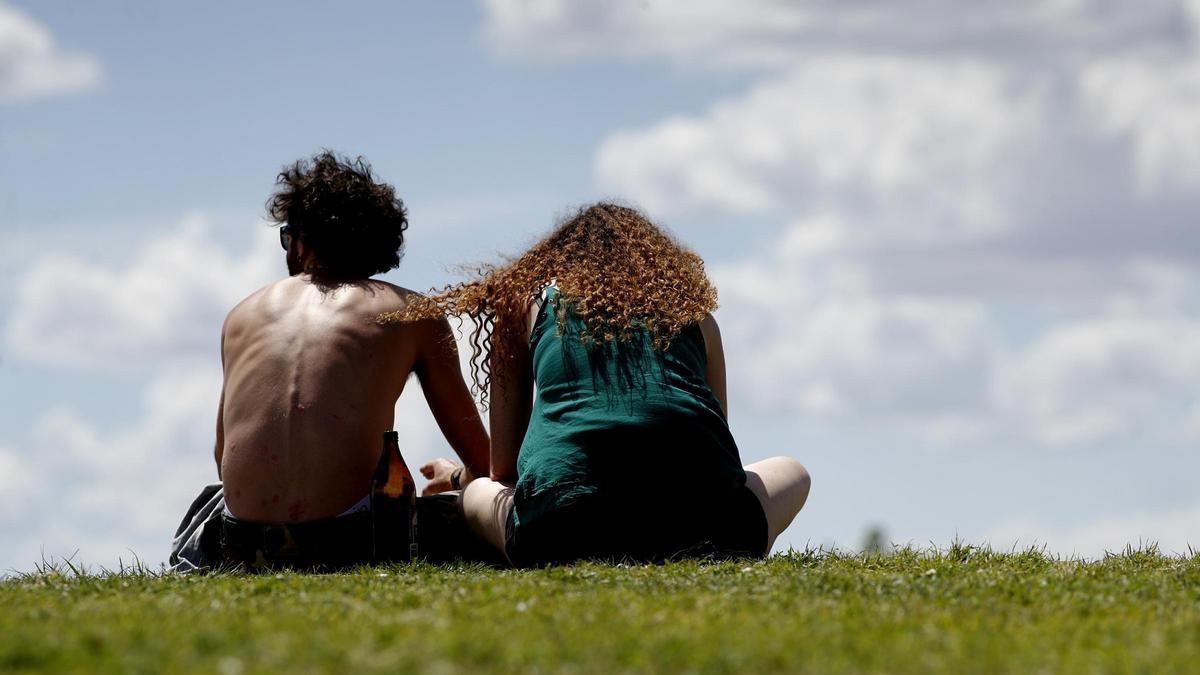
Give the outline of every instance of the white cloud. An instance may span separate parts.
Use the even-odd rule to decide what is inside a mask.
[[[851,259],[826,254],[800,255],[795,253],[810,244],[801,236],[790,236],[778,247],[774,259],[735,266],[715,266],[713,274],[721,290],[722,308],[720,318],[729,359],[731,384],[759,408],[799,411],[819,416],[856,416],[903,419],[926,417],[928,422],[944,425],[947,420],[977,413],[986,407],[986,384],[990,374],[992,346],[988,333],[987,318],[980,303],[879,295],[873,287],[870,271]],[[803,223],[793,231],[805,232]]]
[[[760,410],[793,411],[817,418],[890,423],[940,443],[1029,441],[1050,446],[1089,443],[1160,429],[1169,437],[1181,438],[1189,423],[1179,411],[1196,394],[1195,382],[1200,379],[1200,320],[1188,313],[1188,272],[1136,260],[1105,279],[1092,281],[1091,294],[1110,302],[1083,302],[1073,296],[1089,289],[1070,289],[1059,303],[1076,309],[1074,318],[1055,311],[1048,325],[1033,324],[1028,339],[1015,346],[1003,340],[999,306],[1011,298],[963,274],[964,288],[931,292],[880,282],[896,278],[895,269],[884,273],[845,244],[847,228],[829,214],[792,224],[766,255],[740,263],[712,266],[722,299],[721,320],[735,401],[741,399]],[[1055,268],[1028,270],[1035,283],[1015,296],[1028,305],[1038,303],[1037,292],[1053,296],[1055,287],[1036,284],[1055,277]]]
[[[6,544],[0,552],[0,571],[29,569],[44,556],[112,567],[134,555],[153,566],[165,560],[169,541],[188,504],[203,485],[216,479],[213,450],[221,371],[217,341],[224,316],[239,300],[284,271],[275,231],[264,227],[244,254],[231,256],[214,242],[202,218],[190,218],[138,251],[124,268],[96,268],[80,258],[52,258],[36,261],[20,288],[9,328],[10,343],[20,357],[58,366],[91,369],[139,369],[151,376],[142,390],[140,415],[128,426],[113,430],[71,408],[57,407],[36,418],[26,442],[0,446],[0,532]],[[404,456],[413,470],[435,456],[454,457],[427,407],[415,377],[396,406],[395,423]],[[460,357],[470,353],[464,340],[459,340]]]
[[[0,569],[28,570],[43,558],[70,558],[90,564],[115,566],[120,558],[129,563],[134,553],[150,563],[163,560],[173,531],[191,499],[203,484],[216,476],[213,460],[214,427],[220,383],[220,364],[162,371],[144,388],[141,418],[127,428],[105,434],[71,408],[49,410],[37,420],[24,454],[17,457],[27,465],[28,489],[18,505],[8,532]]]
[[[491,1],[492,36],[507,48],[558,56],[663,57],[691,66],[753,66],[757,79],[745,92],[713,103],[707,111],[611,133],[596,151],[597,182],[642,204],[655,216],[725,218],[777,216],[786,223],[767,247],[740,261],[712,266],[721,291],[733,386],[758,405],[821,417],[894,421],[925,436],[956,442],[970,437],[1030,441],[1050,445],[1090,443],[1159,430],[1176,439],[1188,424],[1179,412],[1193,399],[1200,309],[1200,246],[1194,215],[1200,208],[1200,2],[1165,1],[1129,6],[1086,0],[1003,3],[754,3],[759,12],[717,3],[516,3]]]
[[[219,329],[227,312],[242,298],[280,274],[284,263],[273,231],[263,226],[251,247],[240,256],[230,256],[211,240],[203,217],[190,217],[164,235],[145,244],[128,267],[121,270],[100,268],[83,257],[48,255],[34,263],[17,290],[15,306],[8,324],[7,339],[13,355],[51,365],[128,370],[169,358],[219,359]]]
[[[1031,264],[1041,266],[1040,281],[1093,284],[1136,258],[1153,265],[1200,258],[1200,243],[1191,214],[1200,207],[1200,153],[1199,98],[1167,76],[1148,85],[1163,95],[1139,96],[1084,73],[1064,78],[1054,73],[1029,76],[995,64],[929,58],[831,55],[810,58],[785,73],[768,77],[741,96],[717,102],[701,116],[673,116],[645,128],[612,132],[596,154],[596,178],[606,189],[631,197],[656,214],[701,214],[716,209],[729,217],[778,212],[805,219],[832,214],[838,225],[849,229],[842,243],[876,249],[875,263],[913,262],[920,276],[952,264],[955,275],[1004,272],[998,266],[1024,265],[1015,283],[1028,281]],[[1094,262],[1107,268],[1098,275]]]
[[[786,67],[812,53],[851,49],[858,52],[963,55],[1020,62],[1084,58],[1099,52],[1156,50],[1186,42],[1187,3],[1176,0],[1152,0],[1135,4],[1087,0],[1025,0],[966,3],[944,0],[917,2],[876,1],[847,3],[830,0],[800,3],[783,0],[746,0],[736,3],[707,0],[486,0],[488,37],[503,51],[553,58],[662,56],[690,65],[754,68]]]
[[[1090,65],[1083,71],[1081,79],[1082,94],[1092,121],[1101,132],[1130,138],[1133,145],[1133,156],[1138,188],[1144,193],[1151,195],[1164,189],[1193,190],[1200,188],[1200,52],[1195,52],[1191,58],[1181,62],[1171,59],[1136,61],[1111,59]]]
[[[1049,527],[1037,520],[1014,521],[997,526],[985,539],[995,548],[1005,550],[1013,547],[1021,549],[1033,546],[1045,546],[1050,552],[1065,556],[1076,555],[1093,559],[1101,557],[1107,552],[1120,552],[1128,546],[1137,547],[1157,543],[1162,552],[1170,554],[1188,554],[1189,550],[1200,550],[1200,504],[1156,512],[1142,512],[1108,517],[1074,527],[1064,528]]]
[[[49,96],[78,92],[98,87],[102,78],[101,68],[95,58],[89,55],[64,53],[57,47],[51,34],[27,14],[0,1],[0,103],[16,103]]]
[[[1144,422],[1162,417],[1162,410],[1169,401],[1193,394],[1200,377],[1200,321],[1131,316],[1117,316],[1071,323],[1049,330],[1014,361],[997,370],[998,406],[1004,415],[1012,415],[1038,440],[1052,444],[1079,443],[1139,430]]]
[[[23,511],[25,502],[33,495],[35,490],[34,477],[36,470],[27,458],[17,453],[15,449],[0,446],[0,530],[7,530],[15,526],[19,521],[19,514]]]
[[[718,103],[702,118],[671,118],[647,129],[613,133],[597,153],[597,177],[605,187],[629,195],[657,212],[714,207],[736,213],[782,208],[803,213],[820,207],[854,214],[853,226],[900,233],[907,239],[922,237],[976,237],[989,234],[1012,221],[996,189],[1004,187],[1015,150],[1037,142],[1043,95],[1039,88],[1023,89],[998,67],[968,62],[934,62],[892,57],[835,56],[810,59],[779,79],[768,80],[736,100]]]
[[[1188,414],[1185,423],[1185,432],[1192,441],[1200,440],[1200,401],[1197,402]]]
[[[140,417],[127,427],[107,434],[73,409],[59,408],[46,412],[36,422],[25,452],[0,446],[0,531],[6,544],[0,552],[0,575],[9,570],[26,571],[44,558],[71,558],[90,566],[115,567],[120,559],[128,564],[134,556],[153,566],[165,561],[171,537],[189,503],[204,485],[217,479],[213,452],[215,422],[221,382],[220,365],[215,359],[210,364],[161,369],[143,389]],[[397,404],[394,426],[400,436],[400,447],[420,486],[425,482],[416,472],[421,464],[437,456],[455,458],[436,425],[414,377]]]

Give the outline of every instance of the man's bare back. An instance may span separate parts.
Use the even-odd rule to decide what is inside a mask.
[[[241,519],[258,522],[300,522],[336,516],[366,496],[380,451],[383,432],[392,428],[395,404],[410,373],[416,373],[439,426],[474,475],[488,475],[488,439],[461,374],[458,359],[448,324],[442,320],[380,326],[375,317],[404,307],[414,292],[381,281],[365,280],[333,286],[315,284],[309,274],[295,275],[260,290],[232,309],[226,321],[221,341],[225,376],[218,425],[216,454],[229,511]]]

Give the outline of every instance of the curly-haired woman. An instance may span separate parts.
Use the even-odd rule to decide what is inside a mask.
[[[385,320],[405,320],[444,314],[471,317],[474,321],[472,369],[481,398],[490,406],[492,476],[470,482],[462,499],[471,530],[501,550],[516,565],[532,565],[594,557],[654,560],[687,555],[764,555],[805,504],[811,480],[804,466],[789,457],[775,457],[743,467],[727,422],[724,354],[715,319],[716,294],[697,255],[678,244],[634,209],[602,202],[579,211],[514,261],[481,270],[480,277],[434,294]],[[453,482],[454,465],[438,460],[424,469],[435,482]]]

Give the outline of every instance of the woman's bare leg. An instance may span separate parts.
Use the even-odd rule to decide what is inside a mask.
[[[472,480],[464,489],[461,501],[465,519],[471,532],[493,546],[507,557],[505,548],[507,523],[513,500],[513,488],[485,477]]]
[[[767,552],[769,553],[777,537],[788,527],[804,505],[809,494],[811,483],[811,476],[804,466],[793,458],[779,456],[767,459],[746,466],[747,485],[758,498],[765,514],[768,526]]]

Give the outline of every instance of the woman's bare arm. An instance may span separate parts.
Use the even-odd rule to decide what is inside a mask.
[[[712,390],[727,418],[728,413],[725,360],[719,327],[715,319],[711,314],[707,314],[700,326],[705,341],[707,357],[707,365],[705,375],[706,381]]]
[[[526,339],[520,341],[506,359],[497,361],[494,356],[491,365],[490,410],[492,479],[500,482],[513,483],[517,477],[516,462],[529,422],[532,411],[533,393],[533,378],[531,358],[528,348],[528,338],[532,325],[532,317],[522,334]],[[503,328],[497,324],[497,332]]]

